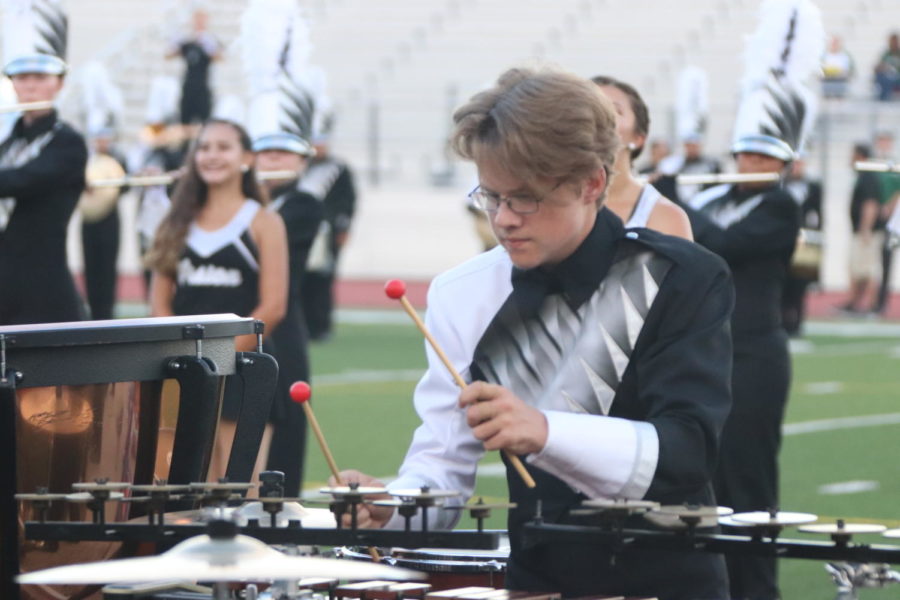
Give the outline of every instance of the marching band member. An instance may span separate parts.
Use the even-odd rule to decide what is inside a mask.
[[[253,138],[253,147],[259,172],[290,172],[283,179],[268,179],[266,185],[271,201],[269,208],[279,213],[286,226],[289,252],[290,278],[287,313],[272,333],[273,351],[279,365],[279,383],[272,415],[274,427],[266,468],[284,472],[284,493],[289,496],[299,495],[302,481],[307,427],[303,408],[289,400],[289,387],[294,381],[309,381],[308,335],[302,307],[302,286],[310,250],[323,219],[322,203],[315,197],[301,189],[300,182],[313,151],[310,141],[319,100],[307,80],[309,65],[307,60],[308,30],[300,12],[288,3],[284,5],[287,13],[273,16],[271,4],[255,1],[249,4],[242,19],[242,55],[251,95],[248,127]],[[260,46],[259,39],[267,39],[270,44]]]
[[[113,319],[117,281],[117,264],[120,242],[120,219],[118,203],[122,195],[127,191],[126,187],[88,188],[82,195],[78,207],[82,222],[81,231],[85,289],[91,318],[95,320]],[[87,180],[115,179],[126,175],[126,158],[120,154],[114,143],[123,108],[121,92],[111,82],[107,71],[101,63],[95,61],[82,67],[81,85],[86,127],[90,143],[90,156],[87,168]]]
[[[331,335],[333,326],[334,288],[340,254],[348,241],[357,198],[353,175],[348,165],[330,151],[330,138],[335,116],[328,112],[314,133],[313,143],[316,153],[311,161],[307,172],[301,181],[301,188],[319,198],[323,205],[324,219],[316,244],[322,246],[323,251],[312,255],[304,281],[303,306],[311,339],[324,340]]]
[[[724,184],[699,193],[691,202],[691,221],[696,241],[726,259],[734,277],[736,300],[731,326],[734,339],[733,408],[722,434],[720,460],[714,481],[718,502],[739,512],[778,509],[778,455],[781,439],[781,427],[790,384],[790,360],[786,334],[781,321],[781,298],[800,226],[798,205],[779,182]],[[744,94],[737,115],[732,149],[739,173],[787,172],[812,122],[812,95],[802,84],[817,71],[825,38],[820,13],[810,0],[767,0],[761,7],[760,27],[748,43]],[[727,556],[732,598],[778,599],[775,557]]]
[[[637,90],[628,84],[609,77],[598,76],[591,79],[600,87],[601,92],[609,98],[616,110],[617,116],[617,130],[622,144],[618,151],[614,167],[615,175],[610,184],[605,205],[622,220],[626,228],[647,227],[671,235],[692,239],[689,221],[683,209],[664,197],[650,183],[643,183],[634,176],[633,161],[641,154],[649,132],[650,119],[647,107]]]
[[[505,583],[512,589],[561,592],[566,596],[617,594],[677,599],[722,598],[728,594],[724,563],[720,556],[554,543],[523,547],[522,527],[539,509],[547,523],[573,523],[570,513],[586,498],[648,499],[668,503],[713,503],[711,479],[716,460],[719,432],[729,410],[731,346],[728,324],[734,296],[725,262],[695,244],[650,230],[624,230],[621,221],[603,206],[618,146],[614,108],[591,81],[561,72],[513,69],[456,111],[452,148],[477,165],[480,184],[471,197],[487,213],[500,245],[435,278],[429,290],[426,323],[458,371],[471,383],[461,392],[433,349],[428,351],[429,368],[415,390],[414,404],[422,420],[392,488],[454,489],[472,495],[477,463],[486,450],[502,449],[522,457],[538,486],[528,490],[516,471],[507,468],[511,500],[519,505],[509,513],[510,557]],[[392,508],[371,505],[359,511],[363,527],[399,527],[403,520]],[[368,475],[348,470],[341,478],[369,485],[378,483]],[[444,527],[453,525],[452,510],[428,516]]]
[[[58,117],[54,108],[24,112],[0,147],[0,283],[0,325],[72,321],[83,319],[82,303],[67,265],[66,242],[68,223],[85,186],[86,146],[83,137]],[[54,100],[62,88],[67,67],[63,57],[65,53],[65,16],[56,2],[44,1],[39,4],[28,2],[7,6],[4,16],[4,55],[11,58],[2,72],[12,80],[19,103]]]

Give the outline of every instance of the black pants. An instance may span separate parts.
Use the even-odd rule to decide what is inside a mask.
[[[273,436],[267,460],[267,469],[282,471],[285,475],[284,490],[286,496],[299,496],[301,488],[306,444],[307,423],[303,409],[289,398],[289,387],[296,381],[309,381],[308,339],[301,309],[297,300],[291,297],[287,314],[272,333],[271,339],[274,347],[274,355],[279,365],[279,380],[272,412]]]
[[[325,340],[332,332],[334,300],[333,296],[334,272],[317,272],[305,272],[303,279],[303,283],[301,287],[302,307],[310,340]]]
[[[719,465],[713,481],[719,505],[730,507],[737,513],[778,508],[778,457],[781,441],[781,427],[789,390],[791,370],[785,331],[780,330],[752,335],[735,335],[732,384],[733,406],[721,436]],[[764,557],[726,556],[733,600],[769,600],[778,598],[776,559]]]
[[[805,317],[805,298],[808,287],[812,281],[789,276],[785,282],[782,295],[782,323],[785,330],[791,337],[798,336],[801,332],[802,325]]]
[[[889,240],[886,239],[882,251],[882,277],[876,301],[873,308],[874,312],[881,313],[886,310],[890,292],[890,279],[893,255],[893,250],[889,245]]]
[[[85,283],[88,303],[92,319],[99,320],[112,319],[116,293],[117,271],[116,266],[120,240],[120,222],[117,210],[113,210],[110,214],[95,223],[83,223],[81,232],[83,251]]]

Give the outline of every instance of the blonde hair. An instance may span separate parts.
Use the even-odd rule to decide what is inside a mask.
[[[540,69],[514,68],[503,73],[493,87],[475,95],[453,114],[455,129],[450,140],[451,147],[460,157],[477,162],[489,159],[518,179],[531,186],[541,178],[565,182],[581,182],[602,168],[609,176],[620,143],[616,130],[616,117],[613,105],[591,81],[557,69],[544,68]],[[597,199],[601,203],[605,193]]]

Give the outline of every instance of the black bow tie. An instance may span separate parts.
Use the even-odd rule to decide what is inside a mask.
[[[545,298],[551,294],[563,292],[563,286],[558,276],[554,273],[538,268],[525,270],[514,268],[512,274],[513,297],[523,318],[528,318],[537,314]]]

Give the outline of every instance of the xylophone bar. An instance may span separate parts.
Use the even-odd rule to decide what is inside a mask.
[[[598,527],[587,526],[527,523],[523,531],[523,543],[528,547],[550,542],[575,544],[618,543],[634,547],[683,551],[700,551],[735,555],[739,554],[781,558],[794,558],[835,561],[900,564],[900,546],[812,541],[724,534],[702,533],[695,530],[664,531],[627,529],[620,531],[612,531]]]

